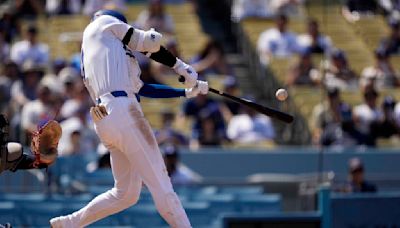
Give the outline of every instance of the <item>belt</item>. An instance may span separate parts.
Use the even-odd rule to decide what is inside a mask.
[[[97,104],[99,104],[108,100],[110,100],[117,97],[129,97],[127,92],[123,91],[112,91],[112,92],[102,95],[98,98],[97,99]],[[135,94],[137,100],[138,100],[139,103],[140,101],[139,95]]]

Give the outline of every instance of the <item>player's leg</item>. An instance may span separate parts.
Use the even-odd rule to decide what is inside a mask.
[[[121,132],[127,137],[123,137],[120,145],[123,152],[126,153],[131,163],[140,174],[144,182],[150,191],[152,195],[158,210],[161,215],[171,227],[181,228],[191,227],[189,220],[181,204],[179,199],[174,191],[169,177],[161,154],[149,124],[144,117],[137,117],[132,126],[128,126]]]
[[[114,187],[110,190],[94,198],[88,205],[76,212],[70,215],[58,217],[51,220],[52,228],[77,227],[83,227],[101,219],[125,209],[131,206],[137,202],[139,198],[142,185],[142,181],[138,173],[134,171],[134,167],[131,166],[125,154],[124,154],[115,148],[108,146],[111,156],[111,162],[112,170],[115,181]]]

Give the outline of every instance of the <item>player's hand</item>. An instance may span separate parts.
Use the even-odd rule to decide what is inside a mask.
[[[177,74],[183,76],[185,79],[183,83],[184,84],[186,88],[192,88],[196,86],[198,75],[197,73],[192,66],[188,65],[178,58],[177,59],[175,66],[173,68]]]
[[[197,80],[196,84],[193,88],[185,89],[186,98],[191,98],[195,97],[200,94],[204,95],[208,93],[209,89],[208,82],[204,81]]]

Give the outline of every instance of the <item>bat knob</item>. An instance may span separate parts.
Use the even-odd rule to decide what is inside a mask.
[[[183,76],[179,76],[179,77],[178,81],[182,83],[186,82],[185,81],[185,77]]]

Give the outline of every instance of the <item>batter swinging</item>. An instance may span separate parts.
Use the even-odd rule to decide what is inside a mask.
[[[109,10],[102,10],[95,13],[92,21],[86,28],[83,35],[82,52],[82,74],[86,86],[92,98],[98,104],[90,110],[95,125],[95,129],[102,142],[111,153],[112,170],[115,181],[114,188],[96,197],[85,207],[69,215],[51,219],[50,222],[53,228],[82,227],[129,207],[138,201],[143,182],[149,189],[155,202],[158,211],[171,227],[191,227],[190,223],[177,195],[174,191],[169,178],[160,152],[151,128],[144,116],[136,96],[143,96],[157,98],[179,97],[183,96],[188,98],[208,93],[208,82],[197,81],[197,74],[193,68],[174,56],[160,45],[162,35],[154,30],[144,31],[136,29],[127,24],[126,18],[118,12]],[[140,67],[131,51],[138,51],[142,52],[154,60],[173,68],[177,74],[185,77],[185,89],[177,89],[162,85],[144,84],[140,79]]]

